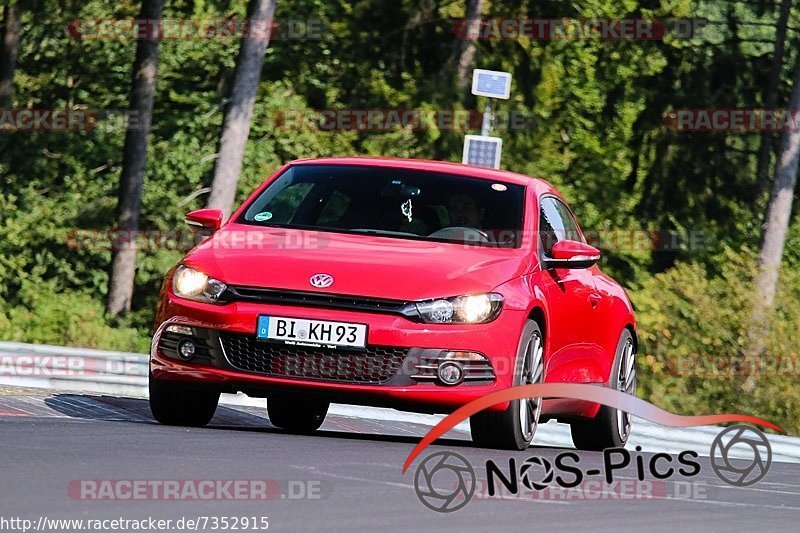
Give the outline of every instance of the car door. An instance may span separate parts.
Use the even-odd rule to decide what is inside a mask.
[[[602,381],[601,351],[598,342],[598,317],[595,311],[602,298],[596,289],[591,268],[543,268],[538,274],[538,283],[545,295],[548,312],[548,381],[597,382]],[[582,234],[569,208],[555,196],[547,195],[540,198],[539,225],[540,259],[546,259],[555,243],[566,239],[584,242]]]

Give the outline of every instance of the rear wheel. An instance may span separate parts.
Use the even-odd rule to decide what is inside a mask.
[[[514,450],[524,450],[530,445],[538,425],[542,402],[542,398],[526,398],[510,402],[508,408],[503,412],[483,411],[470,417],[470,425],[473,442],[477,445],[483,447]],[[515,364],[514,385],[522,385],[542,383],[544,378],[544,341],[540,326],[534,321],[528,320],[522,334]]]
[[[217,407],[220,395],[218,391],[201,390],[188,384],[175,381],[166,381],[155,379],[151,373],[149,379],[149,404],[153,416],[159,423],[168,425],[198,427],[205,426],[213,417]]]
[[[623,447],[627,441],[631,430],[631,415],[617,409],[603,405],[594,419],[571,422],[571,431],[573,443],[577,449],[599,451],[609,448]],[[625,393],[635,395],[636,387],[636,355],[635,344],[632,333],[626,327],[619,340],[609,386]]]
[[[267,409],[270,422],[275,426],[296,433],[309,433],[318,429],[325,419],[330,403],[321,401],[279,396],[270,396],[267,401]]]

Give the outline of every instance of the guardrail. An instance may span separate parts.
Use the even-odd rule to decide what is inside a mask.
[[[148,355],[144,354],[10,342],[0,342],[0,384],[58,390],[75,390],[111,394],[143,396],[147,394]]]
[[[0,385],[7,385],[65,391],[97,393],[116,396],[147,397],[148,355],[144,354],[9,342],[0,342]],[[678,453],[685,448],[707,450],[720,429],[717,425],[688,428],[665,427],[638,419],[627,447],[642,446],[645,450]],[[329,413],[338,416],[433,426],[440,420],[442,416],[400,412],[396,410],[342,405],[332,405]],[[569,428],[566,424],[549,423],[541,425],[536,437],[536,445],[572,447]],[[769,438],[776,460],[800,463],[800,438],[769,434]],[[223,395],[222,403],[232,405],[263,407],[263,400],[238,395]],[[463,423],[454,429],[469,434],[468,426]]]

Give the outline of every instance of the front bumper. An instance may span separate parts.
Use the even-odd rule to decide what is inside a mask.
[[[522,311],[505,310],[492,323],[476,325],[438,325],[420,324],[395,315],[247,302],[235,302],[224,305],[211,305],[181,299],[166,291],[158,315],[159,326],[153,338],[150,363],[151,374],[157,379],[189,381],[226,392],[240,391],[252,396],[266,396],[277,393],[317,397],[331,402],[383,406],[418,412],[449,412],[470,401],[511,385],[519,335],[526,317]],[[356,380],[326,379],[329,375],[310,377],[299,371],[291,375],[270,375],[268,366],[242,368],[243,362],[225,351],[226,343],[219,337],[238,339],[252,348],[259,314],[323,320],[364,323],[368,325],[367,348],[378,355],[402,359],[401,364],[378,367],[378,371]],[[487,357],[495,379],[466,380],[459,385],[447,386],[434,379],[419,379],[420,361],[443,351],[479,352]],[[184,362],[173,349],[177,343],[165,329],[173,323],[188,326],[207,333],[209,347],[199,350],[205,354]],[[327,360],[355,358],[359,355],[333,353]],[[282,347],[279,355],[294,357],[291,347]],[[263,356],[262,347],[273,347],[258,342],[259,356]],[[504,410],[508,404],[498,404],[495,409]]]

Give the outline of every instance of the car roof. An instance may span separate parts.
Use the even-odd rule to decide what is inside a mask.
[[[290,162],[291,165],[312,165],[316,164],[339,165],[373,166],[391,168],[400,168],[424,171],[448,173],[493,181],[512,183],[527,186],[532,186],[538,195],[545,193],[558,193],[550,183],[540,178],[535,178],[513,172],[450,162],[415,159],[379,157],[331,157],[329,158],[314,158],[300,159]]]

